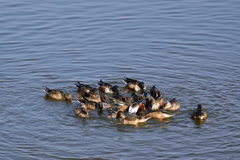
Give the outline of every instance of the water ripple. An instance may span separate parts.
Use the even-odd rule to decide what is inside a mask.
[[[130,3],[125,1],[111,2],[106,1],[96,2],[59,1],[30,3],[26,1],[3,1],[0,10],[1,16],[0,37],[0,85],[1,89],[0,110],[0,159],[142,159],[147,157],[157,159],[236,159],[239,155],[239,136],[238,131],[239,113],[238,109],[240,85],[239,62],[239,16],[238,12],[240,3],[236,1],[216,2],[205,0],[201,2],[185,1],[173,3],[166,1],[134,1]],[[75,101],[71,103],[49,100],[44,97],[43,87],[60,89],[73,95],[77,94],[74,84],[78,81],[98,88],[97,81],[101,79],[110,83],[119,85],[121,93],[126,89],[121,79],[125,77],[135,78],[145,82],[148,90],[155,84],[163,93],[167,101],[176,96],[181,106],[180,111],[172,112],[175,116],[161,122],[152,119],[138,127],[118,124],[116,120],[106,118],[107,112],[101,115],[95,112],[90,112],[91,119],[83,119],[75,116],[73,110],[80,105]],[[208,120],[201,124],[197,123],[190,118],[190,114],[200,102],[208,114]]]

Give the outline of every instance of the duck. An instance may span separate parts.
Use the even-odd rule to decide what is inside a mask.
[[[109,104],[108,97],[107,95],[101,95],[101,102],[103,102]]]
[[[131,104],[132,103],[124,102],[126,103],[121,103],[115,104],[120,110],[125,112],[126,111],[127,112],[129,107]]]
[[[164,104],[164,102],[163,104],[164,98],[162,97],[155,97],[157,98],[152,97],[149,93],[144,92],[144,95],[146,99],[146,102],[145,107],[150,110],[153,111],[159,110]]]
[[[115,103],[122,103],[126,102],[126,100],[125,96],[119,94],[119,92],[117,91],[114,96],[110,96],[110,99]]]
[[[59,100],[63,100],[72,101],[72,98],[70,93],[65,93],[62,91],[58,90],[50,89],[46,87],[46,88],[42,90],[47,94],[45,95],[53,99]]]
[[[109,109],[113,107],[109,104],[104,102],[99,102],[101,103],[96,103],[96,107],[100,113],[101,112],[105,110],[105,109]]]
[[[110,111],[110,114],[106,117],[111,118],[116,118],[117,117],[117,113],[120,111],[123,111],[118,107],[112,107]]]
[[[97,110],[95,109],[101,110],[105,109],[109,107],[109,108],[113,106],[109,105],[107,98],[107,96],[105,95],[103,96],[101,96],[101,102],[98,102],[90,101],[84,98],[85,97],[77,99],[77,100],[83,107],[84,105],[86,109],[91,110]]]
[[[140,101],[142,101],[146,98],[142,95],[140,95],[138,96],[135,92],[135,90],[131,95],[131,101],[132,103]]]
[[[164,103],[164,104],[162,108],[163,110],[174,111],[179,109],[180,108],[180,104],[179,103],[176,99],[178,97],[176,97],[174,98],[168,102]]]
[[[127,78],[127,77],[123,79],[123,82],[126,84],[127,88],[131,89],[135,91],[141,91],[146,90],[146,88],[144,82],[140,82],[140,81],[129,78]],[[126,92],[129,90],[125,91]]]
[[[192,119],[205,120],[207,118],[207,114],[203,109],[201,104],[198,104],[197,110],[196,108],[192,113],[191,116]]]
[[[146,116],[156,119],[160,119],[158,120],[162,121],[162,119],[169,118],[173,116],[174,115],[172,115],[158,111],[155,111],[148,113],[142,108],[139,108],[136,114],[140,116]]]
[[[82,106],[80,107],[75,109],[74,111],[76,115],[80,117],[89,118],[89,114],[87,110],[86,106]]]
[[[124,112],[120,111],[117,113],[116,119],[117,118],[121,124],[125,124],[138,125],[136,124],[145,122],[151,118],[151,117],[144,116],[139,119],[136,115],[132,115],[127,117],[125,116]]]
[[[118,92],[117,91],[113,97],[110,96],[110,98],[116,106],[123,111],[125,111],[129,106],[132,102],[130,96],[126,96],[126,97],[122,95],[118,94],[120,93]]]
[[[96,102],[85,100],[87,99],[77,99],[77,101],[82,105],[80,106],[84,106],[87,110],[95,110],[96,108]]]
[[[146,99],[146,108],[152,111],[154,111],[158,110],[164,105],[163,100],[164,102],[164,98],[157,97],[159,98],[155,99],[153,98],[149,99]]]
[[[101,78],[99,82],[98,81],[99,87],[99,89],[101,92],[113,94],[112,93],[119,91],[119,87],[116,85],[112,86],[111,84],[103,82]]]
[[[88,85],[80,83],[81,82],[78,82],[74,85],[79,89],[76,91],[81,92],[81,91],[89,93],[90,92],[96,92],[97,91],[96,88],[94,88]]]
[[[136,114],[139,108],[141,108],[146,109],[143,103],[139,101],[140,102],[135,102],[130,105],[127,109],[128,110],[125,110],[131,114]]]
[[[156,85],[154,85],[150,90],[150,95],[155,99],[161,97],[162,97],[163,93],[160,92],[156,87]]]
[[[85,100],[96,102],[96,103],[101,102],[101,95],[97,92],[94,90],[95,91],[85,92],[83,91],[79,92],[79,94],[74,98],[77,99],[87,99]]]

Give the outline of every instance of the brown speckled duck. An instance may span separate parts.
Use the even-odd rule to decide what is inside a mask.
[[[79,93],[75,98],[76,99],[87,99],[85,100],[96,102],[96,103],[101,102],[101,95],[94,89],[93,91],[87,92],[82,91],[80,92]]]
[[[88,85],[82,84],[79,82],[78,82],[74,85],[78,88],[78,92],[84,91],[82,92],[87,92],[87,93],[94,90],[94,88]]]
[[[116,118],[118,112],[123,110],[121,110],[121,109],[117,107],[115,107],[111,108],[111,110],[109,116],[106,117],[110,118]]]
[[[119,94],[119,92],[116,92],[114,96],[112,97],[111,95],[110,98],[114,103],[122,103],[126,102],[126,97],[124,96]]]
[[[82,105],[80,106],[85,106],[83,107],[89,110],[95,110],[96,108],[96,102],[85,100],[87,99],[77,99],[77,101]]]
[[[114,104],[118,106],[118,108],[119,108],[123,111],[124,111],[128,108],[131,103],[131,98],[128,96],[125,97],[125,96],[119,94],[119,92],[116,92],[114,96],[109,98],[114,102]]]
[[[149,117],[145,116],[140,118],[140,119],[136,116],[134,115],[126,117],[125,118],[124,112],[120,111],[117,113],[117,117],[116,117],[119,121],[121,124],[125,124],[138,125],[136,124],[145,122],[151,118],[152,117]]]
[[[141,91],[146,90],[146,88],[144,82],[141,82],[137,80],[132,79],[125,77],[127,78],[123,79],[123,81],[129,89],[131,89],[135,91]]]
[[[134,91],[131,95],[131,102],[134,103],[135,102],[142,101],[146,98],[142,95],[140,95],[138,96]]]
[[[53,99],[60,100],[67,100],[72,101],[72,98],[70,93],[64,93],[63,91],[50,89],[46,87],[47,88],[43,89],[47,96]]]
[[[167,102],[163,105],[162,109],[170,111],[174,111],[179,109],[180,107],[180,105],[176,99],[176,97],[174,98],[168,102]]]
[[[89,118],[89,116],[86,106],[82,106],[80,107],[75,109],[74,111],[76,115],[80,117]]]
[[[168,114],[160,112],[161,111],[156,111],[148,113],[142,108],[139,108],[136,114],[140,116],[147,116],[152,118],[159,119],[161,121],[163,120],[161,119],[169,118],[173,116],[173,115]]]
[[[99,109],[97,110],[101,111],[109,107],[109,108],[113,106],[109,105],[106,97],[108,96],[105,95],[101,97],[101,102],[95,102],[86,100],[88,99],[80,98],[76,100],[83,106],[85,106],[86,109],[90,110],[94,110]]]

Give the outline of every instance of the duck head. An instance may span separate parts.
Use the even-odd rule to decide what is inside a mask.
[[[101,95],[101,102],[109,103],[108,100],[108,96],[107,95],[103,95],[102,97]]]
[[[113,92],[119,92],[119,87],[116,85],[115,84],[112,88]]]
[[[72,101],[72,98],[70,93],[66,93],[65,95],[64,93],[64,98],[67,100]]]
[[[202,105],[200,104],[198,104],[198,109],[201,110],[202,110]]]
[[[96,104],[96,105],[98,109],[98,111],[102,111],[101,112],[105,109],[113,107],[112,106],[104,102],[100,102]]]

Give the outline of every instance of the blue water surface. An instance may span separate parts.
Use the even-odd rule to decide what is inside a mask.
[[[66,1],[11,1],[2,0],[0,7],[0,114],[0,159],[7,159],[160,159],[238,159],[240,155],[239,113],[240,73],[239,66],[240,54],[240,2],[235,0],[225,1],[206,0],[200,1],[190,1],[186,0],[174,1],[126,1],[78,1],[74,0]],[[97,81],[101,79],[112,84],[117,84],[120,88],[121,94],[125,89],[122,81],[124,77],[134,78],[145,82],[148,90],[154,85],[163,92],[166,102],[176,96],[181,106],[179,111],[173,112],[174,116],[161,122],[152,119],[138,127],[118,124],[115,120],[106,118],[109,113],[99,114],[94,111],[90,112],[90,119],[79,118],[74,113],[74,109],[80,105],[75,99],[71,103],[60,101],[48,100],[41,88],[47,87],[61,90],[71,93],[74,98],[77,94],[77,90],[74,84],[78,81],[98,88]],[[195,123],[190,117],[192,111],[200,102],[208,115],[208,120],[201,125]]]

